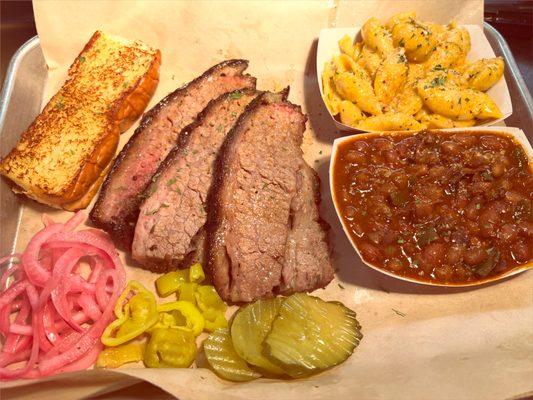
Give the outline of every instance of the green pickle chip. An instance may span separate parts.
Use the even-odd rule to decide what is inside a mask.
[[[341,363],[349,357],[360,342],[362,336],[355,312],[338,302],[326,302],[318,298],[303,293],[299,293],[286,298],[282,303],[277,316],[272,323],[272,328],[266,337],[264,344],[266,354],[278,362],[285,372],[294,377],[306,376],[332,367]]]
[[[227,328],[219,328],[209,335],[203,344],[205,354],[208,362],[218,376],[233,381],[247,381],[259,378],[261,374],[253,370],[234,350],[229,331]]]
[[[247,305],[239,310],[234,317],[231,327],[231,336],[235,350],[239,356],[248,362],[248,363],[260,368],[264,372],[276,375],[283,375],[284,371],[277,365],[276,365],[263,354],[264,347],[263,342],[268,333],[270,332],[272,323],[277,315],[283,298],[275,298],[271,299],[263,299]]]

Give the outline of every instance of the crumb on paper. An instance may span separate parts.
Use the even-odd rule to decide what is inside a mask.
[[[342,284],[338,283],[338,286],[339,288],[344,290],[345,288]]]
[[[398,315],[402,317],[405,317],[406,315],[406,314],[400,311],[393,308],[392,307],[392,311],[393,311]]]

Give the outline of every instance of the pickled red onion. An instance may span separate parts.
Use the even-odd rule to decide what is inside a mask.
[[[83,212],[78,212],[64,224],[54,222],[50,216],[43,215],[42,221],[45,227],[32,238],[24,252],[0,258],[0,265],[11,260],[20,260],[19,264],[11,263],[0,276],[0,333],[5,339],[0,351],[0,379],[35,378],[62,372],[86,369],[93,364],[102,348],[100,336],[113,317],[113,307],[125,285],[125,271],[113,244],[106,234],[95,229],[75,230],[85,219]],[[87,265],[90,271],[81,275],[81,264]],[[18,368],[16,364],[26,361],[25,365]]]

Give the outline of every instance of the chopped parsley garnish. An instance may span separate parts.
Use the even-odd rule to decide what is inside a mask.
[[[167,186],[170,186],[174,184],[177,180],[178,179],[173,178],[171,180],[170,178],[167,182]]]
[[[405,54],[400,54],[398,55],[399,61],[397,62],[401,63],[405,63],[407,60]]]
[[[493,181],[494,179],[490,171],[483,171],[481,174],[482,179],[485,181]]]
[[[79,62],[82,63],[84,63],[86,59],[85,58],[84,56],[80,56],[79,58]]]
[[[149,197],[154,193],[156,189],[156,185],[152,184],[146,191],[138,195],[138,197],[143,198],[145,199]]]
[[[170,205],[166,203],[162,203],[160,206],[160,208],[168,208],[169,206]]]
[[[230,100],[231,99],[238,99],[242,97],[242,92],[238,91],[235,91],[233,92],[229,95]]]
[[[222,125],[218,125],[217,130],[217,131],[221,133],[224,132],[224,126]]]
[[[444,85],[446,81],[446,76],[438,76],[440,77],[435,77],[430,83],[429,85],[425,85],[424,89],[425,88],[433,88]]]
[[[156,213],[157,213],[158,209],[159,208],[156,208],[151,211],[146,212],[145,216],[146,215],[152,215]]]

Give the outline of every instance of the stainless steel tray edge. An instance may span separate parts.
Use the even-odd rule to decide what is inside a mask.
[[[31,123],[40,111],[47,78],[47,69],[38,36],[35,36],[22,45],[13,56],[9,65],[0,98],[0,155],[5,156],[16,143],[20,135]],[[3,177],[0,181],[0,255],[8,254],[15,251],[22,213],[25,202],[21,196],[13,193],[7,180]]]
[[[530,142],[533,142],[533,100],[526,84],[521,74],[511,50],[502,35],[493,27],[484,21],[484,31],[496,55],[504,58],[506,64],[506,68],[504,73],[509,89],[513,106],[513,114],[505,119],[505,124],[508,126],[519,127],[524,131]]]

